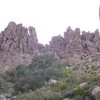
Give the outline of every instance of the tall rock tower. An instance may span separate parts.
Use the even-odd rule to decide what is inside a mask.
[[[5,29],[5,30],[0,33],[0,72],[5,72],[5,71],[13,68],[20,64],[24,64],[26,65],[30,64],[32,59],[31,55],[33,55],[38,49],[38,41],[36,33],[35,28],[31,26],[28,28],[24,27],[22,24],[18,24],[18,25],[14,22],[9,22],[8,26]]]

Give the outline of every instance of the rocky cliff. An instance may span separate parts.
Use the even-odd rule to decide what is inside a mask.
[[[32,59],[31,55],[33,55],[38,49],[38,42],[36,34],[35,28],[31,26],[28,28],[24,27],[22,24],[18,24],[18,25],[14,22],[10,22],[7,27],[6,27],[4,31],[1,32],[0,37],[0,71],[2,71],[2,72],[15,67],[16,66],[20,64],[24,64],[26,65],[31,63],[31,59]]]
[[[98,61],[99,66],[100,64],[100,60],[98,54],[97,56],[97,52],[99,55],[100,51],[100,38],[98,29],[94,32],[93,33],[82,31],[78,28],[77,28],[74,30],[72,30],[70,26],[67,29],[65,33],[64,31],[64,36],[59,35],[57,36],[52,37],[51,41],[50,41],[49,45],[45,45],[38,43],[37,35],[34,27],[30,26],[29,28],[24,27],[22,24],[18,24],[18,25],[14,22],[10,22],[6,28],[5,29],[5,30],[0,33],[0,72],[4,72],[7,70],[14,68],[18,65],[20,64],[24,64],[26,65],[30,64],[32,60],[32,56],[37,53],[44,53],[46,52],[53,53],[57,58],[62,59],[68,60],[70,57],[70,61],[74,62],[76,63],[77,61],[80,62],[80,59],[83,59],[87,57],[92,57],[96,55],[95,60]]]
[[[10,22],[7,27],[6,27],[4,31],[1,32],[0,37],[0,51],[8,52],[12,54],[18,53],[27,54],[25,53],[31,54],[31,53],[33,54],[36,49],[37,51],[38,43],[37,37],[36,35],[35,28],[31,26],[28,28],[24,27],[22,24],[18,24],[18,26],[16,23],[12,22]]]
[[[93,33],[82,31],[82,33],[81,33],[79,28],[77,28],[74,30],[71,29],[71,27],[67,27],[69,28],[65,31],[67,32],[64,32],[64,36],[59,35],[57,36],[52,37],[51,42],[50,40],[50,45],[48,45],[48,48],[46,45],[45,49],[49,48],[48,50],[55,53],[61,58],[66,58],[76,56],[76,55],[82,57],[83,54],[83,56],[86,55],[91,55],[95,53],[99,53],[100,51],[100,38],[98,29]]]

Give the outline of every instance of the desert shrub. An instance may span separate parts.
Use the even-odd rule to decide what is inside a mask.
[[[90,83],[96,82],[100,82],[100,75],[97,75],[93,76],[85,77],[84,80]]]
[[[92,71],[96,71],[98,68],[98,66],[91,66]]]
[[[53,55],[43,54],[45,55],[38,56],[34,56],[34,57],[31,64],[28,66],[31,68],[37,68],[44,69],[52,65],[56,60],[56,59]]]
[[[21,100],[63,100],[59,97],[63,96],[66,91],[68,91],[72,90],[76,88],[77,85],[78,87],[80,83],[87,82],[91,85],[91,83],[96,83],[94,82],[100,83],[100,75],[96,75],[94,76],[90,73],[84,73],[85,70],[88,71],[93,71],[98,70],[93,67],[89,68],[91,69],[86,69],[86,67],[84,67],[84,69],[76,68],[72,69],[70,65],[64,61],[58,60],[52,55],[51,55],[43,54],[45,55],[35,56],[34,57],[31,64],[29,66],[21,65],[20,65],[11,71],[7,72],[0,77],[0,92],[9,92],[9,89],[12,88],[14,89],[16,94],[19,94],[21,98]],[[74,97],[71,97],[76,99],[74,100],[82,100],[83,97],[89,95],[90,93],[90,89],[84,90],[78,88],[76,92]],[[47,84],[50,79],[54,79],[58,81],[56,84],[51,85]],[[69,67],[64,67],[67,66]],[[20,94],[19,93],[20,91]]]
[[[70,100],[84,100],[84,98],[82,96],[78,95],[76,96],[72,99]]]
[[[61,74],[61,76],[66,77],[67,77],[72,74],[72,70],[70,69],[63,68],[61,69],[59,74]]]
[[[31,89],[32,90],[34,90],[43,86],[45,81],[44,78],[39,75],[35,75],[37,76],[29,77],[25,77],[21,78],[18,82],[15,83],[15,85],[14,89],[17,91],[26,92]]]
[[[59,82],[53,85],[53,86],[55,89],[60,91],[65,90],[69,87],[69,86],[70,85],[65,82]]]
[[[75,93],[76,97],[78,95],[85,96],[89,96],[91,93],[91,89],[90,88],[86,89],[78,88],[77,89]]]
[[[21,95],[21,100],[61,100],[61,97],[60,99],[61,95],[58,91],[58,93],[56,92],[54,92],[50,90],[46,90],[45,88],[40,88],[42,89],[38,89],[34,92],[32,91],[28,93],[23,93],[25,94]]]
[[[48,69],[47,68],[52,66],[52,65],[56,60],[53,55],[49,55],[45,54],[44,55],[38,56],[34,56],[34,57],[31,64],[29,66],[21,65],[18,66],[14,69],[12,71],[6,72],[7,73],[3,75],[4,80],[8,81],[6,82],[10,82],[14,84],[15,84],[13,88],[18,92],[18,91],[25,92],[31,89],[32,90],[34,90],[43,86],[45,82],[45,81],[49,80],[52,75],[53,77],[53,73],[48,75],[49,69],[48,71],[44,69]]]

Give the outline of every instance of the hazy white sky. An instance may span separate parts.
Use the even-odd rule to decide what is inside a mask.
[[[0,0],[0,31],[4,29],[7,25],[9,21],[14,21],[18,24],[19,23],[23,23],[23,25],[27,27],[30,26],[34,26],[36,29],[39,42],[44,43],[48,43],[50,40],[52,36],[60,34],[63,35],[63,33],[69,25],[73,28],[80,27],[82,31],[83,30],[89,31],[93,31],[98,28],[100,29],[100,23],[98,15],[99,11],[100,0]]]

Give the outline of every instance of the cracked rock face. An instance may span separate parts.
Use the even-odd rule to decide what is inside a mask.
[[[27,65],[31,63],[32,59],[32,55],[36,54],[37,53],[44,53],[48,52],[49,53],[53,53],[57,58],[64,59],[73,58],[75,61],[77,58],[81,58],[80,59],[87,55],[92,55],[97,53],[100,52],[100,38],[98,29],[94,32],[93,33],[82,31],[82,34],[79,27],[74,30],[72,30],[70,26],[67,29],[65,33],[64,31],[64,36],[59,35],[57,36],[52,37],[51,41],[50,41],[49,45],[45,45],[38,43],[37,35],[34,27],[30,26],[29,28],[24,27],[22,24],[17,24],[14,22],[10,22],[6,28],[5,29],[5,30],[0,33],[0,72],[5,72],[5,71],[15,67],[20,64],[24,64]],[[74,58],[75,56],[75,60]]]
[[[0,71],[1,69],[4,70],[11,68],[20,64],[30,64],[31,62],[31,56],[29,55],[33,55],[38,49],[38,42],[36,33],[35,28],[31,26],[28,28],[24,27],[22,24],[18,24],[18,25],[14,22],[9,22],[8,26],[6,27],[4,31],[1,32],[0,37]]]
[[[89,54],[87,55],[91,54],[90,55],[95,53],[100,52],[100,38],[98,29],[93,33],[83,31],[81,35],[81,33],[79,28],[77,28],[74,30],[72,30],[70,26],[69,26],[67,30],[66,31],[65,33],[64,31],[64,37],[60,36],[61,35],[53,37],[51,41],[50,42],[49,48],[50,48],[49,50],[53,51],[55,53],[61,58],[70,58],[74,56],[75,55],[79,55],[80,57],[85,54]]]
[[[31,27],[29,27],[29,29],[25,27],[21,24],[19,24],[17,25],[16,23],[12,22],[11,21],[7,27],[2,33],[1,31],[0,38],[0,50],[6,52],[10,52],[11,54],[20,53],[27,54],[25,53],[32,54],[33,54],[38,47],[38,42],[35,30],[35,28]]]

